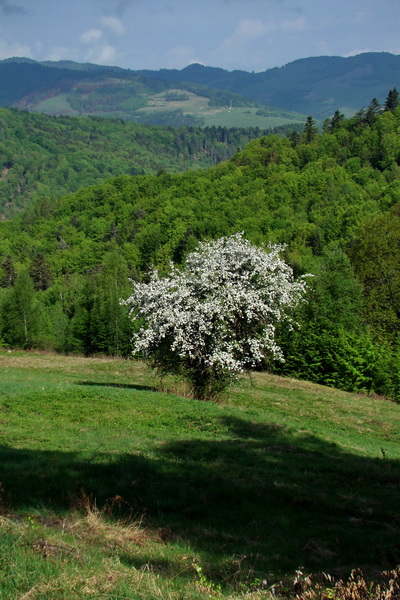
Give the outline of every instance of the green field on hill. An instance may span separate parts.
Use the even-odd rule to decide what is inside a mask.
[[[101,86],[95,91],[97,102],[93,102],[91,94],[84,88],[78,88],[68,93],[64,91],[46,95],[42,98],[36,98],[26,106],[30,111],[54,115],[85,116],[95,115],[103,117],[161,125],[182,124],[202,126],[239,127],[257,127],[262,130],[287,125],[301,126],[305,120],[305,115],[284,109],[263,107],[237,100],[229,101],[227,96],[226,102],[213,103],[209,97],[183,89],[168,89],[154,93],[142,89],[128,92],[122,86],[119,97],[114,88],[110,88],[108,96]]]
[[[232,106],[228,104],[224,106],[210,106],[208,98],[187,91],[177,90],[170,90],[148,97],[148,105],[138,110],[138,114],[143,113],[150,116],[170,111],[178,110],[201,120],[204,126],[239,127],[258,127],[262,130],[295,123],[303,123],[306,117],[298,113],[277,109],[268,110],[266,106],[264,110],[258,107],[244,106]],[[176,95],[177,100],[169,100],[172,94]]]
[[[345,578],[352,568],[361,567],[366,576],[374,577],[382,569],[394,568],[400,561],[400,521],[398,507],[400,471],[400,406],[383,398],[349,394],[333,389],[259,372],[244,378],[217,404],[195,401],[184,396],[185,389],[176,381],[163,382],[163,392],[156,389],[158,382],[142,363],[136,361],[3,351],[0,357],[0,598],[59,599],[97,598],[120,599],[270,598],[273,584],[283,581],[275,591],[291,592],[296,570],[316,574],[326,572]]]

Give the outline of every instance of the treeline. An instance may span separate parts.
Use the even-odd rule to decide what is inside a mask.
[[[150,266],[167,272],[171,260],[180,264],[200,239],[211,239],[241,231],[255,244],[286,243],[285,256],[297,274],[311,273],[307,300],[294,318],[302,326],[278,331],[278,339],[286,356],[286,362],[265,365],[275,371],[348,389],[400,397],[400,359],[399,348],[400,314],[400,112],[397,99],[381,107],[375,103],[348,120],[338,113],[326,122],[320,134],[309,117],[302,133],[291,133],[287,138],[271,135],[254,140],[230,160],[204,171],[116,178],[65,197],[56,208],[44,198],[13,221],[0,224],[0,259],[1,327],[3,343],[23,347],[44,347],[66,352],[128,354],[131,326],[118,299],[129,295],[128,277],[145,280]],[[20,298],[29,298],[29,307],[20,307]]]
[[[90,275],[77,273],[55,278],[51,268],[43,256],[39,254],[28,268],[21,268],[17,274],[12,263],[8,258],[3,264],[2,275],[2,285],[7,286],[0,289],[1,322],[2,340],[13,347],[28,348],[45,348],[64,353],[82,353],[86,354],[101,353],[117,356],[128,356],[132,327],[124,308],[120,306],[120,299],[127,296],[130,290],[129,273],[126,262],[117,251],[106,253],[102,262]]]
[[[0,112],[0,214],[3,219],[9,219],[26,207],[42,201],[53,204],[64,195],[95,183],[100,183],[113,176],[156,173],[160,170],[175,172],[206,167],[227,159],[249,141],[265,133],[256,128],[239,128],[231,130],[221,127],[201,128],[187,127],[174,128],[144,126],[119,120],[109,120],[93,117],[87,118],[55,117],[2,108]]]

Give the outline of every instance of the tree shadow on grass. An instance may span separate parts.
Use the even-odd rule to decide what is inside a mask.
[[[141,391],[157,391],[156,387],[144,385],[135,384],[131,384],[107,382],[87,381],[79,381],[75,384],[80,386],[103,387],[107,387],[116,388],[131,389]]]
[[[95,498],[98,506],[116,495],[120,496],[139,514],[145,513],[148,525],[171,530],[171,536],[187,540],[194,552],[199,552],[215,566],[209,570],[209,577],[233,577],[240,556],[241,566],[259,574],[292,572],[300,566],[313,571],[356,568],[373,569],[391,568],[400,562],[400,520],[398,508],[400,485],[400,461],[387,458],[370,459],[344,452],[337,444],[325,442],[312,435],[294,434],[283,427],[254,423],[248,420],[230,417],[222,419],[230,435],[221,441],[205,440],[183,440],[155,446],[152,458],[127,452],[123,455],[99,453],[94,457],[75,452],[28,450],[0,447],[0,478],[6,493],[11,493],[10,506],[22,508],[43,505],[59,510],[70,507],[83,491]],[[137,566],[145,558],[131,557]]]

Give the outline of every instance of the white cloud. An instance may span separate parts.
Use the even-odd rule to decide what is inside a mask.
[[[354,49],[348,52],[343,54],[343,57],[348,58],[348,57],[352,57],[360,54],[372,52],[379,52],[383,50],[379,50],[370,48],[366,48],[362,49],[358,48],[359,49]]]
[[[307,29],[307,22],[305,18],[306,17],[301,16],[296,19],[292,20],[284,20],[282,23],[282,27],[283,31],[287,32],[304,31]]]
[[[120,36],[124,34],[125,33],[125,29],[120,19],[116,17],[110,16],[104,16],[99,19],[100,23],[105,27],[109,29],[112,33],[117,35]]]
[[[11,57],[21,57],[34,58],[34,54],[29,46],[21,44],[14,42],[11,43],[4,39],[0,39],[0,59],[3,59]]]
[[[106,65],[111,65],[116,63],[118,56],[117,50],[114,46],[104,43],[91,48],[86,52],[84,59],[85,61],[97,64]]]
[[[86,46],[84,54],[84,61],[100,64],[117,64],[119,53],[116,46],[110,41],[115,35],[120,36],[126,31],[121,21],[117,17],[109,16],[103,16],[98,19],[98,23],[103,27],[99,28],[92,28],[84,32],[80,37],[80,42]]]
[[[43,58],[45,60],[55,61],[66,60],[74,60],[79,62],[80,56],[78,52],[66,46],[58,46],[56,47],[52,47]]]
[[[248,57],[251,56],[252,63],[255,68],[262,68],[265,63],[265,54],[271,52],[272,34],[277,31],[277,27],[274,21],[266,21],[259,19],[242,19],[237,24],[230,36],[225,37],[217,47],[209,50],[207,60],[207,64],[216,64],[225,68],[244,69],[248,68]]]
[[[93,28],[83,33],[80,37],[80,41],[85,44],[92,44],[96,42],[102,38],[103,34],[99,29],[95,29]]]
[[[77,50],[73,50],[72,48],[68,48],[68,46],[54,46],[39,60],[52,60],[56,61],[61,60],[74,60],[79,63],[80,55]]]
[[[107,40],[103,31],[97,28],[93,28],[83,33],[80,37],[80,41],[87,47],[84,53],[84,61],[100,64],[116,64],[119,55],[116,47]]]

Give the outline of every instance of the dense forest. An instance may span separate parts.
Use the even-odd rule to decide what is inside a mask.
[[[3,107],[0,111],[0,213],[3,219],[8,219],[24,208],[42,200],[53,205],[55,200],[66,194],[95,183],[99,183],[112,176],[156,173],[163,169],[169,172],[208,167],[226,159],[252,139],[266,133],[256,128],[240,128],[228,129],[224,127],[197,128],[189,127],[152,127],[116,120],[109,120],[93,117],[83,118],[52,117]]]
[[[325,124],[321,133],[310,116],[302,133],[294,131],[286,137],[271,134],[255,139],[229,159],[211,168],[177,173],[160,172],[156,175],[123,175],[72,193],[57,201],[44,195],[16,218],[0,224],[0,272],[1,332],[3,343],[15,347],[40,347],[62,352],[99,353],[128,356],[130,349],[131,324],[119,300],[130,294],[129,278],[145,280],[151,266],[167,273],[170,261],[181,263],[199,240],[212,239],[240,231],[255,244],[284,243],[284,255],[298,276],[310,272],[307,299],[295,315],[300,327],[279,330],[278,339],[286,357],[286,363],[266,363],[265,367],[281,373],[354,390],[400,398],[400,357],[398,344],[400,325],[400,269],[398,261],[400,238],[400,112],[397,90],[391,90],[383,107],[375,101],[348,120],[337,111]]]

